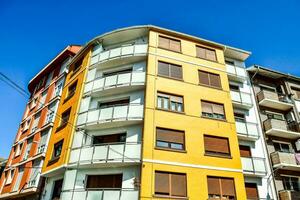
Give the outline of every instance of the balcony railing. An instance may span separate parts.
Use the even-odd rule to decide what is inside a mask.
[[[242,168],[244,172],[250,175],[265,176],[266,174],[266,169],[265,160],[264,158],[248,157],[241,157],[242,163]]]
[[[143,118],[143,109],[144,105],[140,104],[130,104],[128,105],[122,105],[104,108],[93,109],[79,114],[78,118],[77,125],[87,125],[101,124],[109,122],[128,122],[138,120],[142,120]]]
[[[98,78],[93,81],[86,83],[84,93],[102,91],[107,89],[116,88],[127,86],[131,86],[144,85],[145,83],[145,72],[139,71],[135,71],[135,72],[119,74],[111,76],[100,78]]]
[[[103,62],[108,60],[123,57],[125,57],[137,55],[144,55],[147,53],[148,49],[148,45],[146,44],[127,44],[129,45],[124,45],[120,47],[115,48],[104,51],[101,52],[92,56],[91,61],[91,65],[93,65],[99,62]]]
[[[62,191],[61,195],[61,199],[76,200],[74,199],[87,200],[115,200],[138,200],[139,192],[138,190],[132,189],[124,189],[126,188],[118,189],[114,189],[104,188],[106,189],[101,188],[97,189],[93,189],[82,189],[68,190]]]
[[[261,90],[257,95],[257,100],[258,98],[259,105],[270,108],[274,108],[276,109],[285,111],[291,109],[293,106],[291,99],[287,96],[283,94],[279,94],[275,92],[265,90]]]
[[[106,143],[108,144],[103,144],[87,146],[72,149],[69,164],[71,165],[78,162],[83,165],[94,164],[92,165],[98,164],[117,163],[121,164],[130,163],[140,163],[141,155],[141,143]]]
[[[287,123],[287,122],[283,120],[273,119],[268,119],[264,121],[263,124],[266,134],[274,136],[283,137],[281,138],[295,139],[300,138],[300,131],[299,124],[296,122],[291,122]]]
[[[239,91],[232,90],[230,91],[232,102],[233,100],[233,105],[236,107],[244,108],[248,109],[252,107],[253,105],[251,97],[251,94],[249,93],[247,93]]]
[[[271,158],[273,165],[274,168],[278,168],[276,167],[287,169],[285,170],[300,171],[300,164],[299,166],[300,160],[300,154],[291,153],[285,152],[277,152],[279,151],[271,153]]]
[[[284,191],[279,191],[279,194],[280,200],[299,200],[300,198],[300,191],[296,191],[282,190]]]
[[[243,82],[245,79],[246,81],[247,76],[247,72],[246,72],[245,68],[240,67],[228,64],[226,64],[226,68],[228,75],[230,79]]]
[[[259,138],[259,133],[258,124],[244,121],[238,120],[236,120],[236,130],[239,137],[243,139],[256,140]]]

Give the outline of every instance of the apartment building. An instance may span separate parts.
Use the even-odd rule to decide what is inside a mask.
[[[240,155],[239,142],[236,131],[234,113],[224,55],[237,60],[244,60],[249,56],[249,52],[174,31],[154,26],[136,26],[116,30],[99,36],[91,40],[79,51],[70,64],[70,71],[67,77],[58,112],[64,120],[58,119],[54,122],[54,132],[51,136],[42,172],[46,178],[46,185],[42,195],[42,199],[99,199],[103,200],[114,199],[124,200],[147,199],[216,199],[220,198],[235,199],[246,199],[245,180]],[[72,97],[67,97],[70,90],[74,91]],[[75,82],[76,87],[72,87]]]
[[[54,118],[56,114],[57,107],[61,97],[61,91],[64,83],[67,70],[67,65],[70,60],[75,54],[79,50],[79,46],[68,46],[61,52],[34,77],[28,84],[28,89],[31,95],[29,100],[26,106],[24,114],[18,130],[5,168],[0,181],[0,199],[21,199],[28,200],[39,199],[39,194],[44,184],[43,178],[40,175],[42,166],[44,161],[50,134],[52,131]]]
[[[299,154],[300,148],[300,135],[299,122],[300,118],[299,114],[300,108],[300,78],[279,72],[263,67],[255,65],[248,69],[249,75],[252,81],[253,88],[257,103],[260,118],[263,128],[269,157],[272,167],[272,175],[270,179],[274,180],[279,199],[284,200],[295,200],[300,199],[300,164]]]

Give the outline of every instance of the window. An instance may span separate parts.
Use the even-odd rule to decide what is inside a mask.
[[[184,131],[173,130],[169,129],[161,128],[156,128],[156,147],[170,149],[180,150],[184,150],[185,148],[185,135]]]
[[[75,93],[77,85],[77,81],[75,82],[70,86],[69,85],[68,90],[67,97],[64,99],[66,100],[70,99]]]
[[[60,157],[62,151],[63,141],[63,140],[60,141],[54,144],[53,154],[52,155],[52,159],[54,159]]]
[[[228,157],[230,156],[230,151],[229,142],[228,138],[214,136],[204,135],[204,141],[205,155],[217,156]]]
[[[217,61],[216,51],[213,49],[208,48],[200,46],[196,46],[196,56],[199,58],[205,59],[213,61]]]
[[[300,88],[293,87],[291,88],[293,95],[294,93],[294,98],[296,99],[300,99]]]
[[[241,113],[234,112],[234,117],[236,122],[246,122],[246,119],[245,114]]]
[[[208,72],[202,71],[198,71],[199,81],[200,84],[206,85],[217,88],[221,88],[221,84],[220,75],[218,74],[216,74]]]
[[[276,151],[289,153],[291,152],[290,147],[290,145],[286,143],[273,142],[273,143],[275,150]]]
[[[16,146],[15,147],[15,157],[19,156],[21,153],[23,145],[23,143],[21,143]]]
[[[283,181],[284,187],[285,190],[300,191],[300,185],[299,178],[295,177],[283,177]]]
[[[217,177],[208,176],[207,178],[208,186],[208,193],[209,199],[226,199],[231,200],[235,199],[235,189],[234,180],[233,178],[229,178]]]
[[[187,196],[186,179],[186,174],[169,172],[155,171],[155,195],[172,196],[185,197]]]
[[[61,81],[60,80],[57,84],[56,82],[55,91],[54,95],[57,96],[61,95],[62,90],[63,86],[63,82]]]
[[[247,199],[251,199],[256,200],[254,199],[259,199],[258,191],[256,183],[245,183],[246,192],[247,196]]]
[[[158,62],[158,75],[169,77],[177,79],[182,79],[182,67],[179,65],[177,65],[165,62],[159,61]]]
[[[239,144],[240,156],[242,157],[246,157],[247,158],[252,157],[251,154],[251,150],[250,146],[240,145]]]
[[[237,85],[230,84],[229,87],[231,91],[238,91],[239,93],[240,89],[239,91],[239,86]]]
[[[119,133],[121,134],[116,134],[100,136],[93,136],[93,144],[95,145],[99,144],[114,143],[124,143],[126,140],[126,133]]]
[[[224,105],[216,103],[209,102],[205,101],[201,101],[202,111],[202,116],[210,118],[219,119],[223,119],[223,121],[226,117],[225,116]]]
[[[60,180],[56,180],[54,183],[53,191],[52,194],[52,198],[50,198],[54,200],[56,199],[60,199],[60,197],[62,189],[63,183],[63,179],[58,179]]]
[[[230,65],[235,66],[234,61],[226,60],[225,59],[225,63],[228,65]]]
[[[181,44],[180,40],[178,40],[162,36],[159,36],[159,42],[158,47],[170,50],[172,51],[181,52]]]
[[[82,65],[84,57],[83,57],[77,61],[73,66],[73,71],[72,69],[73,74],[77,72],[80,68]]]
[[[114,174],[112,175],[88,175],[87,177],[87,181],[86,188],[122,188],[122,174]]]
[[[7,179],[6,180],[6,184],[11,184],[14,176],[14,170],[10,170],[8,173]]]
[[[183,97],[181,96],[177,96],[164,93],[158,92],[157,97],[157,106],[159,109],[163,109],[178,112],[182,112],[184,111],[183,104]]]
[[[284,115],[280,113],[277,113],[266,111],[266,116],[267,114],[268,119],[274,119],[281,120],[285,120],[284,117]]]
[[[100,102],[99,104],[99,108],[101,109],[111,107],[117,106],[121,106],[128,105],[129,103],[129,98],[126,99],[118,100],[106,102]]]
[[[60,124],[58,128],[59,129],[66,126],[69,120],[71,109],[70,107],[69,109],[62,113],[60,121]]]

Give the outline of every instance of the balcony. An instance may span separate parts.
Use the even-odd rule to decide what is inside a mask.
[[[262,106],[279,110],[286,111],[287,111],[293,108],[293,105],[291,101],[288,96],[278,94],[275,92],[265,90],[261,90],[257,95],[257,98],[260,106]]]
[[[292,153],[282,152],[277,152],[279,151],[271,153],[271,158],[273,165],[274,168],[282,168],[286,170],[299,171],[300,171],[300,166],[297,161],[296,158],[296,154]]]
[[[116,75],[100,78],[98,78],[93,81],[86,83],[85,86],[84,92],[85,94],[89,93],[93,96],[98,96],[117,94],[121,93],[129,92],[143,88],[145,84],[145,72],[139,71],[134,71],[136,72],[118,74]],[[110,90],[113,89],[115,90]]]
[[[239,139],[249,140],[251,141],[255,141],[259,138],[259,134],[258,125],[255,123],[248,122],[244,121],[237,121],[236,119],[236,129]]]
[[[257,176],[262,177],[266,175],[267,173],[266,171],[265,160],[264,158],[248,157],[241,157],[242,165],[242,167],[244,174],[251,176]]]
[[[127,105],[122,105],[103,108],[94,109],[83,112],[78,115],[77,125],[79,126],[83,126],[87,129],[91,130],[97,128],[97,129],[102,128],[109,128],[113,127],[124,126],[139,123],[143,120],[143,115],[144,105],[140,104],[131,104]]]
[[[246,93],[244,92],[231,90],[230,93],[232,101],[233,106],[237,108],[248,109],[250,109],[253,105],[250,93]]]
[[[226,64],[226,69],[229,79],[232,80],[236,81],[243,82],[247,79],[247,73],[245,69],[245,68],[240,67],[229,64]]]
[[[76,200],[127,200],[138,200],[139,194],[139,190],[121,188],[123,189],[104,189],[100,188],[98,189],[94,189],[90,190],[86,189],[82,189],[68,190],[62,191],[61,195],[61,199]]]
[[[300,200],[300,193],[299,191],[295,191],[283,190],[284,191],[279,191],[279,194],[280,200]]]
[[[76,148],[72,149],[69,162],[70,167],[74,166],[77,167],[77,162],[81,163],[79,167],[84,166],[85,168],[89,166],[91,167],[112,166],[116,167],[117,166],[123,166],[135,164],[140,163],[141,157],[141,143],[106,143],[108,144],[93,145],[89,146],[85,146],[81,148]]]
[[[300,130],[299,125],[297,122],[293,122],[287,123],[287,122],[283,120],[273,119],[268,119],[263,122],[264,129],[266,134],[268,135],[275,136],[283,138],[291,139],[295,139],[300,138]]]
[[[145,57],[148,51],[148,45],[146,44],[126,44],[128,45],[123,45],[119,47],[100,52],[101,53],[94,53],[91,58],[90,65],[96,67],[101,65],[101,68],[105,68],[109,66],[116,65],[114,66],[129,63],[136,62],[140,60]]]

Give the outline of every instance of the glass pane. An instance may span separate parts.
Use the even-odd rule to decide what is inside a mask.
[[[182,150],[183,149],[183,145],[182,144],[172,143],[171,144],[171,148],[176,149],[178,149]]]
[[[166,142],[161,141],[157,141],[156,144],[158,147],[163,147],[168,148],[168,143]]]
[[[171,102],[171,110],[175,111],[176,109],[176,103],[175,102]]]
[[[182,112],[183,112],[183,105],[181,103],[177,103],[177,111]]]
[[[165,98],[163,98],[163,108],[165,109],[169,109],[168,103],[169,105],[169,99]]]
[[[158,108],[162,108],[162,99],[163,98],[159,97],[157,99],[157,106]]]

